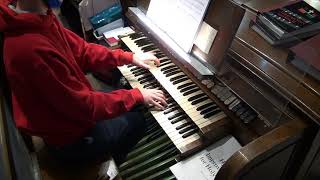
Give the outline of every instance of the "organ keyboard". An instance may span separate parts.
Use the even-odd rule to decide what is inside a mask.
[[[208,128],[205,128],[213,124],[223,125],[228,122],[225,114],[190,78],[164,54],[146,37],[141,33],[135,33],[121,39],[133,53],[153,53],[160,61],[159,67],[152,66],[149,71],[132,65],[128,65],[118,68],[133,88],[153,88],[164,89],[168,98],[168,106],[166,110],[162,111],[152,111],[151,113],[156,119],[177,147],[182,154],[186,153],[195,149],[201,147],[202,142],[199,135],[199,131],[203,135],[207,134]],[[210,82],[210,86],[213,86],[214,82]]]

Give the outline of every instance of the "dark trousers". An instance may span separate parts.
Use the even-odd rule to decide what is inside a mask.
[[[89,131],[89,133],[82,138],[77,142],[73,144],[69,144],[58,148],[54,147],[50,147],[51,151],[60,159],[65,160],[69,162],[74,162],[95,160],[100,158],[104,158],[104,156],[109,154],[113,156],[118,165],[124,160],[127,154],[136,144],[143,136],[145,131],[145,121],[143,117],[142,113],[136,112],[129,112],[117,118],[102,121],[97,123],[94,128]]]

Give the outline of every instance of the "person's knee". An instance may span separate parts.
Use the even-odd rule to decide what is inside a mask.
[[[129,113],[132,114],[132,118],[133,117],[136,124],[141,126],[138,127],[144,127],[146,122],[145,118],[143,114],[144,113],[138,112],[133,112]]]

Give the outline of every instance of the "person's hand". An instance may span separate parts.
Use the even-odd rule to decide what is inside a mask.
[[[155,106],[156,108],[160,110],[164,110],[167,105],[164,93],[162,92],[164,91],[153,89],[142,89],[141,92],[143,96],[144,100],[144,102],[146,105]]]
[[[132,64],[137,66],[140,67],[147,69],[150,69],[150,64],[154,64],[158,66],[160,65],[160,63],[159,59],[152,54],[150,53],[138,53],[133,55],[133,59]]]

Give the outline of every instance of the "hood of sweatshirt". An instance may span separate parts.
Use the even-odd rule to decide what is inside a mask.
[[[54,16],[51,10],[47,10],[47,15],[43,15],[32,13],[18,13],[9,7],[10,1],[6,1],[8,2],[1,3],[0,6],[0,32],[10,33],[11,32],[18,33],[20,32],[33,31],[37,32],[38,31],[44,30],[51,27],[53,25],[54,21]]]

